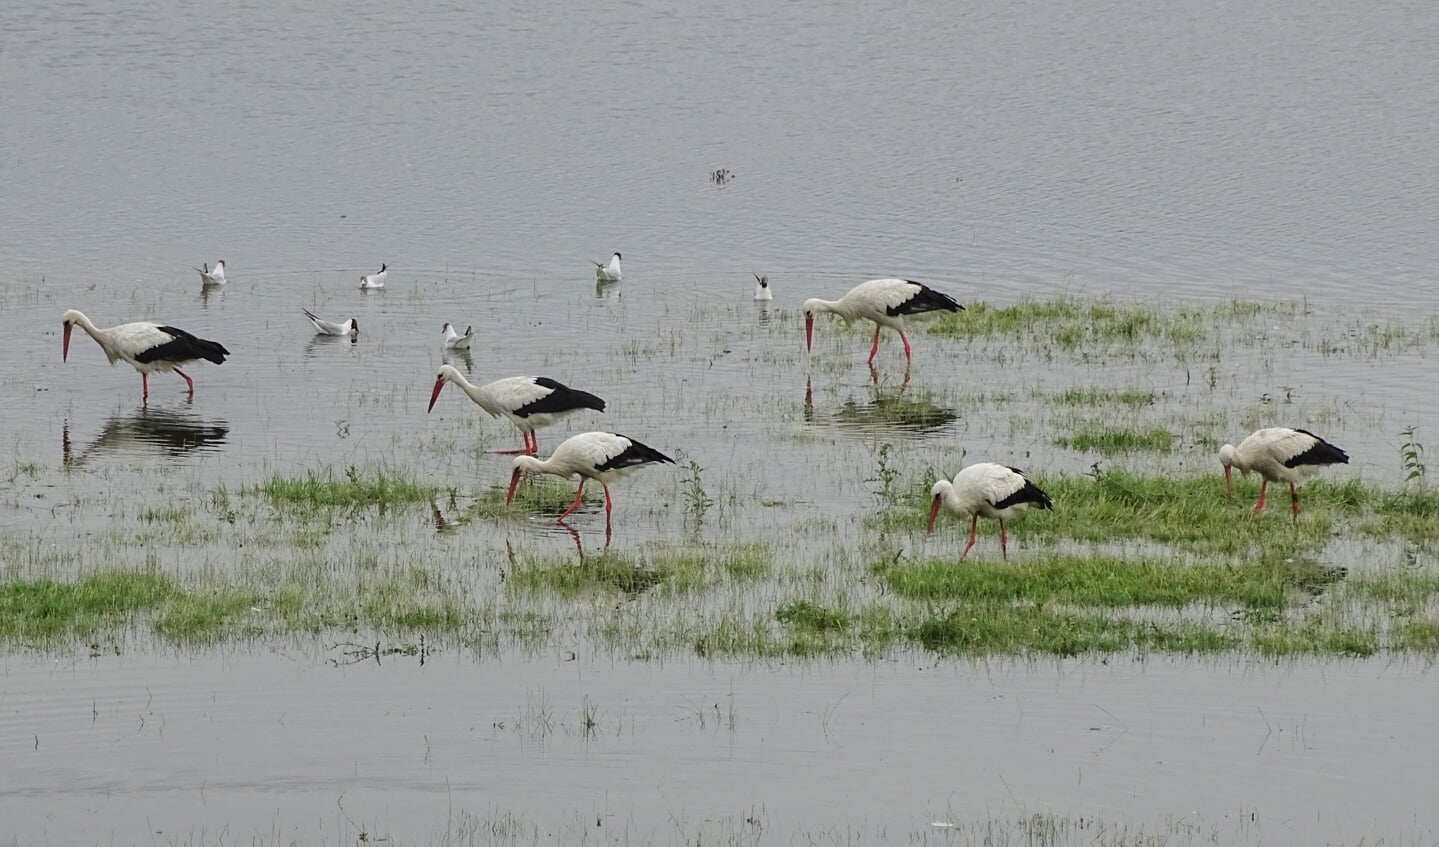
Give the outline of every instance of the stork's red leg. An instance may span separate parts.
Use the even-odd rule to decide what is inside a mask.
[[[877,353],[879,344],[881,327],[877,323],[875,330],[872,347],[869,355],[868,362],[871,364]]]
[[[1263,508],[1265,500],[1265,496],[1267,485],[1267,480],[1261,480],[1261,488],[1258,500],[1254,508],[1254,512],[1258,512]]]
[[[495,451],[495,455],[524,455],[531,454],[529,438],[530,433],[522,431],[523,447],[521,450],[503,450]]]
[[[585,478],[581,476],[575,499],[571,504],[557,519],[557,523],[562,522],[569,515],[580,505]]]
[[[1293,521],[1297,524],[1297,520],[1299,512],[1299,500],[1296,486],[1291,481],[1290,485],[1291,493],[1291,500],[1293,517]]]
[[[538,442],[537,433],[531,430],[528,434],[528,445],[530,454],[533,455],[538,453]]]
[[[972,516],[971,532],[965,548],[961,555],[960,560],[962,562],[971,548],[973,547],[976,541],[977,525],[978,514]]]
[[[142,400],[148,399],[148,381],[147,374],[142,372]]]
[[[193,395],[194,389],[193,380],[180,369],[176,368],[175,373],[181,376],[187,383],[189,394]]]
[[[608,534],[610,527],[610,519],[612,508],[612,500],[606,484],[602,482],[605,496],[606,528]]]
[[[902,340],[906,357],[907,363],[911,362],[911,347],[903,330],[899,329],[898,331]]]
[[[1001,531],[1001,541],[1002,557],[1007,561],[1007,536],[1003,517],[998,519]]]

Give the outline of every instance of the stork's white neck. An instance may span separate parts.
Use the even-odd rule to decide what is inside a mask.
[[[835,301],[831,301],[818,298],[812,298],[805,301],[802,308],[806,312],[812,314],[826,312],[838,315],[848,323],[855,319],[857,310],[854,304],[848,303],[845,298]]]

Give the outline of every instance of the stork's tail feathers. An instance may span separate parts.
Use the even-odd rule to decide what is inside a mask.
[[[626,452],[634,454],[646,462],[675,464],[675,460],[653,448],[629,437],[631,445]]]
[[[1005,508],[1026,502],[1032,508],[1047,510],[1053,510],[1053,502],[1047,494],[1024,475],[1020,469],[1010,467],[1009,469],[1024,479],[1024,486],[1001,502],[1002,503],[995,504],[996,508]]]

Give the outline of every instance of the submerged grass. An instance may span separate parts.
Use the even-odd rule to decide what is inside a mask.
[[[343,478],[336,478],[332,472],[321,475],[308,471],[303,478],[288,478],[276,474],[262,484],[242,489],[242,493],[263,495],[277,506],[291,505],[309,508],[387,506],[428,501],[437,493],[438,488],[383,472],[367,478],[352,466],[346,470]]]
[[[1343,577],[1343,570],[1307,562],[1240,566],[1218,565],[1184,565],[1157,559],[1131,559],[1108,556],[1047,555],[1018,562],[967,562],[960,567],[949,561],[934,561],[911,566],[879,566],[876,573],[896,594],[910,599],[936,601],[962,599],[978,602],[1051,602],[1090,607],[1156,606],[1175,607],[1204,604],[1263,609],[1283,609],[1299,597],[1307,598]]]
[[[1072,349],[1088,344],[1116,343],[1129,344],[1149,340],[1161,340],[1177,346],[1193,346],[1212,337],[1211,317],[1200,309],[1182,308],[1165,310],[1144,306],[1103,301],[1083,301],[1061,297],[1051,300],[1024,300],[1008,306],[994,306],[982,301],[966,304],[966,311],[944,315],[930,323],[929,333],[964,339],[1004,337],[1030,338],[1055,344],[1064,349]]]
[[[1081,429],[1071,436],[1059,437],[1054,442],[1056,446],[1081,452],[1096,452],[1105,456],[1140,452],[1171,453],[1177,435],[1161,428],[1153,428],[1146,430],[1106,427]]]

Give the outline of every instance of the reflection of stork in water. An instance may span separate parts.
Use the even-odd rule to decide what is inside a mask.
[[[861,403],[852,398],[846,399],[833,415],[818,416],[814,405],[812,384],[807,377],[803,406],[803,419],[807,424],[826,423],[869,431],[890,432],[905,431],[918,434],[940,430],[959,420],[959,413],[953,408],[939,405],[924,391],[918,396],[908,396],[908,383],[896,387],[874,386],[868,387],[869,399]]]
[[[68,420],[64,424],[62,432],[62,450],[64,463],[72,465],[81,464],[93,455],[108,453],[139,455],[152,455],[157,451],[171,458],[178,458],[193,451],[209,452],[220,450],[228,436],[228,424],[223,421],[205,421],[183,410],[143,409],[131,415],[114,415],[107,420],[98,436],[77,453],[72,448]]]

